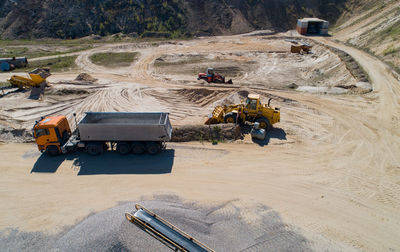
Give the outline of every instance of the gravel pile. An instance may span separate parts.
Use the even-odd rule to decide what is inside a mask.
[[[248,209],[236,202],[228,202],[215,206],[201,206],[195,203],[185,203],[177,197],[168,195],[156,196],[153,200],[137,202],[175,225],[216,251],[311,251],[310,243],[306,238],[292,230],[289,226],[283,223],[278,213],[265,206]],[[74,226],[55,236],[47,236],[41,233],[22,233],[15,230],[0,233],[0,251],[170,251],[167,247],[125,219],[124,212],[133,212],[135,203],[125,203],[102,212],[88,216],[87,218]]]

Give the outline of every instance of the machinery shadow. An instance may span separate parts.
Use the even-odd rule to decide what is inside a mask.
[[[254,139],[252,141],[262,147],[268,145],[271,139],[273,138],[281,140],[287,140],[286,136],[286,132],[283,129],[279,128],[272,128],[271,130],[267,131],[266,137],[264,140]]]
[[[78,175],[103,175],[107,174],[111,175],[122,174],[166,174],[171,173],[174,161],[175,154],[175,150],[171,149],[167,149],[156,155],[142,154],[144,155],[121,155],[115,152],[108,152],[104,153],[100,156],[91,156],[86,153],[75,153],[67,156],[67,160],[73,160],[73,165],[79,169]]]
[[[66,155],[62,155],[54,157],[42,154],[35,163],[30,173],[55,173],[62,163],[66,160],[73,160],[73,166],[79,169],[78,175],[82,175],[129,174],[166,174],[171,173],[174,161],[175,154],[175,150],[171,149],[167,149],[156,155],[142,154],[144,155],[121,155],[115,152],[106,152],[98,156],[92,156],[84,152],[77,152]]]
[[[63,163],[67,156],[66,155],[62,155],[54,157],[48,155],[44,153],[42,153],[35,163],[31,171],[31,173],[55,173],[61,164]]]
[[[273,138],[281,140],[287,140],[286,136],[286,132],[283,129],[279,128],[274,128],[274,127],[269,130],[268,130],[266,134],[266,138],[262,140],[256,139],[252,139],[252,141],[262,147],[268,145],[271,139]],[[250,134],[250,132],[252,128],[252,126],[245,124],[247,125],[242,126],[241,129],[242,133],[245,134]]]

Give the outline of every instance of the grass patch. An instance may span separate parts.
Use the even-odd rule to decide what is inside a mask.
[[[11,85],[9,82],[0,82],[0,89],[4,87],[7,87]]]
[[[58,55],[76,52],[87,50],[93,48],[93,45],[83,45],[79,46],[74,46],[70,48],[66,47],[62,48],[65,50],[57,50],[57,46],[50,46],[46,49],[40,48],[30,47],[32,48],[26,47],[11,47],[7,46],[0,49],[0,58],[22,57],[25,56],[29,59],[34,58],[48,56]]]
[[[205,62],[207,60],[201,55],[197,56],[194,56],[187,59],[180,60],[174,61],[164,61],[164,60],[160,58],[158,59],[154,62],[154,66],[159,67],[175,66],[180,65],[196,64]]]
[[[90,59],[94,64],[109,67],[125,67],[129,66],[136,60],[137,60],[139,53],[137,52],[128,53],[122,52],[124,53],[96,53],[90,56]]]
[[[25,68],[19,68],[26,71],[30,71],[36,68],[49,68],[51,72],[58,72],[67,71],[72,69],[76,67],[75,61],[77,57],[78,56],[67,56],[63,57],[59,57],[51,59],[41,60],[29,62],[29,65]]]
[[[387,49],[386,48],[383,52],[384,57],[385,56],[393,54],[399,51],[400,49],[400,48],[395,48],[394,45],[389,46]]]

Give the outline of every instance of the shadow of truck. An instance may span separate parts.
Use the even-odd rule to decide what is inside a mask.
[[[173,165],[175,153],[174,149],[168,149],[156,155],[151,155],[147,154],[141,155],[123,155],[113,152],[106,152],[99,156],[91,156],[86,153],[80,152],[71,153],[67,155],[63,155],[55,157],[52,157],[45,154],[42,154],[35,163],[30,173],[55,173],[64,160],[73,160],[73,165],[79,169],[78,175],[96,175],[107,174],[111,175],[115,174],[164,174],[171,173]]]

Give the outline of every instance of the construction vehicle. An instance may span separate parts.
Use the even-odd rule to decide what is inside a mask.
[[[208,68],[206,71],[206,73],[199,73],[198,76],[198,80],[202,80],[201,79],[206,81],[209,83],[222,83],[233,84],[232,80],[230,79],[229,81],[225,82],[225,77],[215,72],[213,68]]]
[[[259,122],[259,128],[266,129],[268,130],[273,124],[280,122],[280,108],[274,108],[270,106],[271,99],[269,99],[268,104],[262,104],[260,100],[260,96],[256,94],[249,94],[247,98],[245,103],[235,104],[237,105],[221,106],[217,106],[209,117],[205,124],[207,125],[211,124],[228,123],[239,123],[252,122],[250,123]]]
[[[31,99],[38,99],[42,93],[43,93],[45,88],[48,84],[46,80],[46,78],[50,76],[50,70],[48,69],[43,69],[39,68],[34,70],[28,73],[30,78],[14,75],[7,81],[12,85],[10,86],[15,87],[21,89],[31,89],[31,93],[29,97]]]
[[[137,211],[132,215],[131,213],[125,213],[126,219],[153,237],[158,240],[171,249],[175,251],[192,252],[212,252],[214,251],[194,238],[159,216],[155,214],[149,210],[138,204],[136,204],[135,207]]]
[[[165,148],[165,143],[171,139],[172,129],[169,119],[169,113],[148,113],[114,112],[87,112],[83,118],[77,125],[76,130],[72,132],[67,119],[65,116],[53,116],[42,118],[36,122],[33,128],[33,135],[38,147],[39,151],[48,153],[49,155],[54,156],[80,150],[86,151],[89,155],[98,155],[109,149],[114,150],[123,155],[131,153],[140,154],[147,152],[150,154],[156,154]]]
[[[4,72],[5,71],[10,71],[15,69],[16,68],[20,68],[25,67],[28,65],[28,61],[26,57],[21,57],[15,58],[17,57],[14,57],[10,58],[0,58],[0,70]]]

